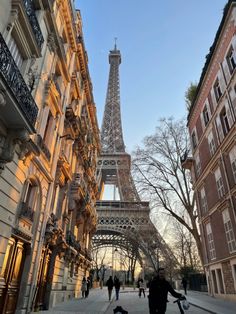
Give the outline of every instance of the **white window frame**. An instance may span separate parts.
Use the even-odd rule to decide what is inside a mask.
[[[211,226],[210,222],[206,224],[206,230],[208,245],[209,250],[210,260],[212,260],[216,258],[216,253],[215,248],[213,235]]]
[[[212,130],[209,132],[207,139],[208,139],[208,141],[209,149],[211,157],[213,156],[216,151],[216,145]]]
[[[225,192],[224,184],[223,181],[221,173],[220,168],[217,168],[217,169],[214,174],[215,176],[216,184],[219,198],[222,198],[224,196]]]
[[[235,184],[236,182],[236,146],[234,146],[229,153],[229,157],[231,165],[233,175]]]
[[[236,251],[236,244],[235,237],[229,212],[228,208],[226,208],[226,209],[222,211],[222,214],[224,226],[226,237],[227,242],[230,254]]]
[[[206,196],[205,189],[204,187],[200,190],[201,204],[202,213],[205,214],[208,210],[207,198]]]

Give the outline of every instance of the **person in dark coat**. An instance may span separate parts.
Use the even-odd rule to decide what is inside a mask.
[[[108,288],[108,292],[109,302],[111,300],[111,296],[114,284],[112,277],[113,276],[110,276],[106,283],[106,285]]]
[[[181,282],[183,286],[184,292],[185,290],[185,295],[187,295],[187,281],[185,277],[183,277],[182,282]]]
[[[87,289],[85,293],[85,297],[86,299],[89,295],[90,286],[91,284],[90,279],[91,278],[87,277]]]
[[[166,313],[167,303],[168,302],[167,297],[169,291],[173,297],[177,298],[181,298],[182,294],[176,292],[165,278],[165,272],[164,268],[159,268],[158,273],[158,275],[150,282],[149,291],[149,313],[152,314],[156,313],[160,314],[164,314]]]
[[[116,300],[120,299],[119,298],[120,285],[121,285],[120,281],[115,275],[114,279],[114,283],[116,295]]]

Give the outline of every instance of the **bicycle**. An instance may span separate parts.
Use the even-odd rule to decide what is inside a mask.
[[[186,300],[186,297],[185,296],[181,296],[181,297],[174,301],[173,303],[177,303],[178,306],[181,314],[184,314],[185,313],[182,305],[181,302],[182,301]],[[185,304],[185,309],[188,309],[189,307],[188,301],[186,305]]]

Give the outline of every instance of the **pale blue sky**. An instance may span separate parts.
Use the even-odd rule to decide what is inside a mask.
[[[97,108],[99,127],[101,125],[108,79],[109,64],[108,57],[109,50],[114,47],[114,37],[118,37],[118,46],[122,55],[122,62],[120,68],[121,98],[121,109],[124,138],[128,153],[132,151],[136,145],[140,144],[145,135],[153,133],[159,118],[173,116],[180,119],[186,112],[185,108],[184,95],[190,81],[198,81],[205,61],[205,57],[213,41],[222,16],[223,10],[226,0],[109,0],[75,0],[76,8],[81,10],[85,43],[89,59],[89,67],[93,85],[94,97]]]

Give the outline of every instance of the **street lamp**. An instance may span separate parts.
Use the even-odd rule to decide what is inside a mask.
[[[112,277],[114,274],[114,258],[115,252],[118,252],[118,250],[116,247],[114,251],[112,246]],[[116,264],[115,262],[115,266],[116,268]]]

